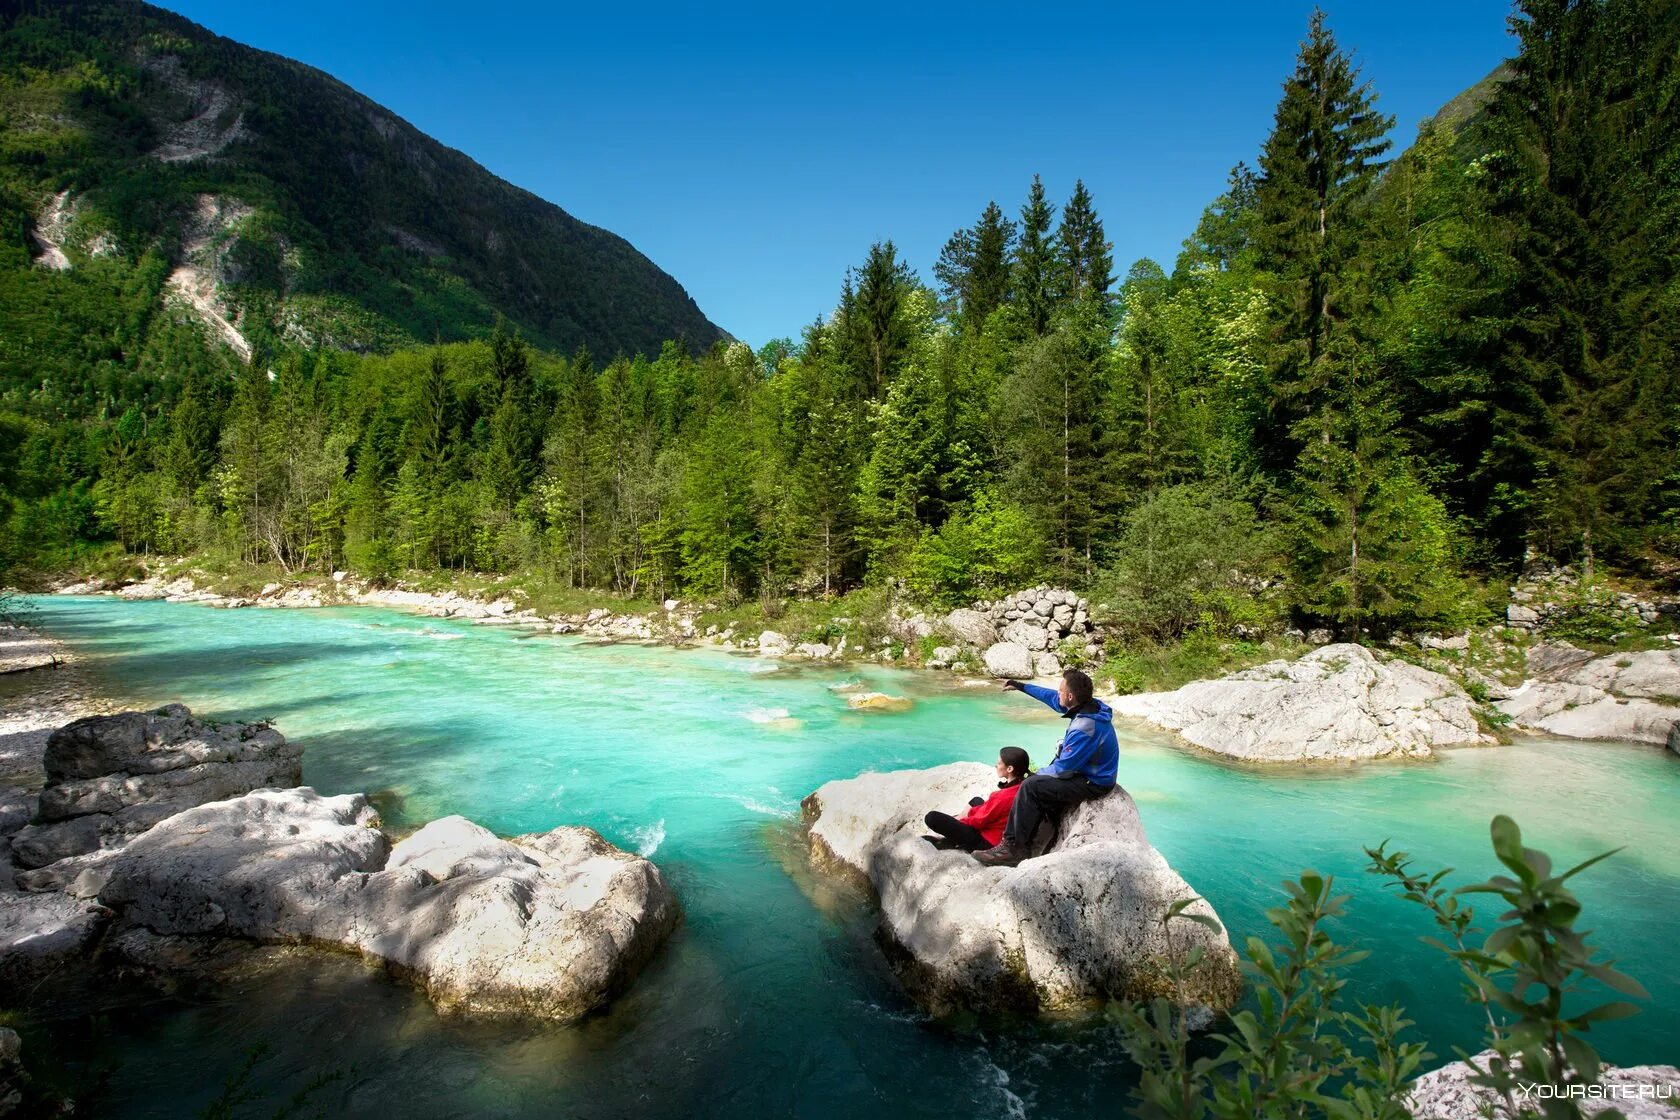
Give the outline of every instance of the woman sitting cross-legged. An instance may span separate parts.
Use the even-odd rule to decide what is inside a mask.
[[[967,813],[960,819],[936,810],[925,815],[925,824],[936,835],[925,838],[936,847],[974,852],[989,849],[1000,841],[1021,783],[1030,773],[1028,755],[1023,749],[1011,746],[1001,749],[996,769],[1000,779],[997,789],[986,798],[974,797]]]

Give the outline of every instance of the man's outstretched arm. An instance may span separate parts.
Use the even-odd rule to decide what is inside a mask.
[[[1016,682],[1019,690],[1043,703],[1059,714],[1064,714],[1065,710],[1060,701],[1058,690],[1045,687],[1025,682]]]

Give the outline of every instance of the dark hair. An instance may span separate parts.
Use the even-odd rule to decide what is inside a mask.
[[[999,758],[1006,766],[1010,767],[1017,778],[1023,778],[1030,773],[1030,760],[1028,754],[1024,749],[1013,746],[1006,746],[999,751]]]
[[[1082,670],[1075,668],[1064,669],[1063,678],[1074,698],[1076,708],[1081,708],[1090,702],[1094,694],[1094,686],[1091,678]]]

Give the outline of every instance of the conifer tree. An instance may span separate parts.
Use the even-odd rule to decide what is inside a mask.
[[[1056,275],[1056,249],[1051,232],[1055,208],[1049,203],[1040,177],[1035,174],[1027,201],[1021,212],[1020,232],[1013,273],[1013,292],[1025,325],[1032,335],[1042,337],[1049,328],[1054,304]]]
[[[417,460],[418,468],[429,482],[442,482],[451,452],[451,391],[443,348],[440,342],[433,347],[423,376],[417,381],[415,394],[410,408],[405,434],[408,454]]]
[[[1629,548],[1649,515],[1654,484],[1670,460],[1664,412],[1678,386],[1674,371],[1680,338],[1674,323],[1676,262],[1680,247],[1674,173],[1680,166],[1680,121],[1673,97],[1680,36],[1672,5],[1638,0],[1523,0],[1511,22],[1521,48],[1487,110],[1493,151],[1486,177],[1493,213],[1505,223],[1513,260],[1501,331],[1508,347],[1501,375],[1525,384],[1548,403],[1541,443],[1542,477],[1533,542],[1548,553],[1581,559],[1590,568],[1598,547]]]
[[[1064,209],[1057,233],[1057,253],[1056,292],[1059,302],[1088,302],[1105,316],[1109,308],[1113,283],[1111,246],[1106,240],[1101,220],[1097,214],[1090,193],[1080,179]]]
[[[989,316],[1010,298],[1011,271],[1016,229],[996,202],[988,202],[975,229],[973,258],[965,316],[973,322],[977,331]]]
[[[1134,264],[1119,296],[1122,316],[1107,428],[1114,441],[1110,480],[1128,502],[1150,500],[1160,488],[1183,480],[1190,468],[1183,421],[1168,318],[1171,283],[1156,262],[1145,259]]]
[[[1036,519],[1062,579],[1088,580],[1096,568],[1098,539],[1104,526],[1102,516],[1109,504],[1109,477],[1098,420],[1103,406],[1101,387],[1105,348],[1093,343],[1098,333],[1077,318],[1064,322],[1044,338],[1026,345],[1005,392],[1009,418],[1009,487],[1012,498]],[[1095,317],[1088,305],[1082,312],[1087,319]]]
[[[1239,162],[1230,172],[1227,188],[1202,214],[1195,232],[1185,242],[1175,272],[1204,263],[1220,271],[1230,271],[1248,251],[1252,241],[1257,203],[1258,176],[1243,162]]]
[[[1335,372],[1329,357],[1333,332],[1356,328],[1372,299],[1361,256],[1362,205],[1381,168],[1392,119],[1375,110],[1375,94],[1326,28],[1324,13],[1315,9],[1293,73],[1287,80],[1261,158],[1262,177],[1256,192],[1257,211],[1253,234],[1259,267],[1268,272],[1272,298],[1268,390],[1273,399],[1274,425],[1262,436],[1273,469],[1283,469],[1300,445],[1289,438],[1296,421],[1316,411]]]
[[[596,372],[587,350],[580,348],[572,360],[563,365],[559,398],[551,419],[541,454],[548,478],[543,489],[543,508],[557,545],[555,560],[563,576],[574,586],[589,586],[593,498],[596,469],[595,426],[599,408],[599,391]]]
[[[878,395],[885,389],[909,345],[910,337],[900,313],[904,298],[915,282],[907,264],[898,258],[894,244],[889,240],[873,244],[863,265],[857,272],[855,292],[849,278],[842,297],[842,319],[851,363],[861,378],[862,391],[869,396]]]
[[[976,225],[957,230],[946,243],[933,270],[941,286],[945,313],[956,320],[965,332],[978,333],[989,316],[1009,299],[1015,228],[995,202],[989,202]]]

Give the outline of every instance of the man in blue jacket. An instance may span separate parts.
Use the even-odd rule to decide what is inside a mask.
[[[973,854],[976,861],[993,866],[1013,866],[1031,855],[1031,845],[1042,823],[1058,821],[1063,813],[1077,803],[1102,797],[1113,789],[1117,781],[1118,745],[1110,707],[1094,698],[1091,677],[1078,669],[1068,669],[1057,691],[1013,680],[1005,682],[1005,691],[1019,690],[1042,702],[1070,721],[1054,759],[1024,781],[1015,800],[1002,841],[993,848]]]

